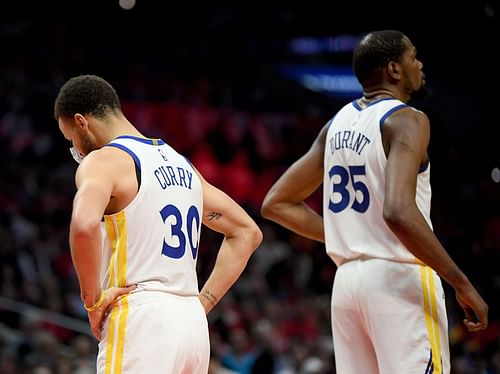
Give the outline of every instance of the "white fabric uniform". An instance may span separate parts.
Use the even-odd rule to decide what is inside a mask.
[[[198,287],[196,271],[196,262],[200,236],[203,200],[201,183],[192,166],[185,158],[161,140],[121,136],[106,145],[120,148],[133,158],[140,177],[140,185],[137,195],[127,207],[118,213],[104,217],[103,230],[103,267],[101,272],[102,288],[138,284],[137,289],[131,294],[120,299],[107,318],[103,327],[103,338],[99,345],[97,364],[98,373],[207,373],[209,358],[208,325],[204,310],[198,298]]]
[[[433,270],[423,264],[408,251],[386,224],[383,218],[386,158],[383,146],[381,133],[384,122],[393,112],[409,106],[396,99],[381,99],[361,107],[359,102],[355,101],[344,106],[330,122],[326,138],[324,164],[325,171],[323,212],[327,253],[338,266],[332,293],[332,326],[337,369],[337,373],[449,373],[449,355],[445,301],[441,280]],[[416,204],[431,228],[430,212],[431,192],[429,178],[431,165],[426,165],[421,168],[417,181]]]

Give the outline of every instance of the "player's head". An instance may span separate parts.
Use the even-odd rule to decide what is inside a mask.
[[[368,88],[374,88],[389,85],[395,85],[404,91],[405,96],[411,97],[413,94],[422,89],[425,83],[424,79],[424,75],[422,71],[423,65],[416,57],[416,49],[408,38],[402,32],[394,30],[381,30],[372,32],[363,37],[355,49],[353,55],[353,70],[358,80],[365,90]]]
[[[81,75],[70,79],[62,86],[56,99],[54,107],[54,115],[59,124],[59,127],[65,138],[72,142],[74,147],[83,157],[100,146],[96,140],[93,126],[89,125],[89,120],[93,125],[95,119],[100,122],[104,123],[108,117],[113,114],[121,113],[121,105],[117,94],[114,88],[105,80],[95,75]]]

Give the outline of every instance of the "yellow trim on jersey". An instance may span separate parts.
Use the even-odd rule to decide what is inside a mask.
[[[117,229],[118,233],[118,241],[117,245],[118,247],[117,254],[118,276],[118,287],[125,287],[127,284],[127,280],[126,276],[127,272],[127,232],[126,217],[124,211],[122,211],[115,216]]]
[[[127,272],[127,228],[125,212],[122,211],[112,216],[104,216],[106,232],[111,244],[111,249],[112,253],[108,269],[109,279],[109,287],[125,287],[127,284],[127,280],[126,276]]]
[[[416,264],[423,265],[421,266],[426,266],[425,263],[417,258],[415,258],[415,259]]]
[[[122,372],[124,347],[126,330],[126,325],[129,308],[128,300],[128,296],[125,296],[118,301],[120,306],[116,306],[111,313],[108,329],[105,364],[105,374],[113,374]]]
[[[432,270],[427,266],[420,266],[421,273],[423,294],[424,300],[424,308],[426,323],[432,351],[432,360],[434,368],[433,373],[438,374],[442,373],[441,355],[440,334],[437,311],[436,295],[435,290],[435,284]]]
[[[109,282],[109,287],[125,287],[127,283],[127,225],[125,212],[122,211],[114,215],[104,217],[105,223],[105,229],[111,245],[111,255],[110,262],[108,266]],[[126,296],[120,299],[116,307],[114,307],[109,316],[109,324],[107,334],[107,339],[105,363],[105,374],[121,373],[122,369],[127,317],[129,308],[128,303],[128,297]]]
[[[105,226],[106,233],[110,243],[111,249],[111,257],[109,265],[108,264],[109,283],[108,287],[112,287],[115,285],[114,280],[114,259],[116,255],[115,253],[117,247],[116,243],[117,239],[116,238],[114,224],[113,220],[111,216],[104,216]]]
[[[153,143],[153,145],[157,146],[159,143],[158,139],[151,139]]]

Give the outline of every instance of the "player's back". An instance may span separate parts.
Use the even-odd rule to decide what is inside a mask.
[[[120,286],[138,284],[138,289],[160,291],[181,295],[198,295],[198,286],[195,268],[200,235],[203,197],[201,183],[190,162],[161,140],[121,136],[107,144],[121,149],[130,154],[134,160],[138,175],[139,189],[133,201],[123,210],[115,214],[105,216],[103,226],[103,266],[101,276],[103,287]]]
[[[402,244],[383,220],[383,208],[385,192],[385,169],[387,161],[382,141],[382,129],[384,122],[393,112],[409,106],[396,99],[381,99],[362,106],[361,102],[355,101],[344,106],[330,122],[326,138],[324,162],[325,171],[324,182],[324,198],[323,211],[325,227],[325,239],[327,251],[338,266],[346,261],[361,257],[385,259],[406,262],[414,262],[415,258]],[[429,181],[430,168],[428,164],[419,174],[417,181],[417,190],[416,203],[430,226],[430,203],[431,193]]]

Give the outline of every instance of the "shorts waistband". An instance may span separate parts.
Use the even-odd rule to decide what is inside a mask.
[[[117,299],[112,309],[121,308],[125,306],[129,306],[145,304],[152,302],[156,300],[164,300],[169,299],[179,301],[184,301],[188,302],[199,301],[199,297],[196,295],[180,295],[159,291],[147,290],[139,289],[134,291]]]
[[[417,258],[414,259],[414,261],[402,261],[386,258],[376,257],[372,257],[363,254],[359,256],[354,258],[349,259],[345,259],[339,266],[341,266],[348,263],[356,261],[362,261],[377,260],[386,261],[390,262],[403,264],[414,265],[429,266]]]

